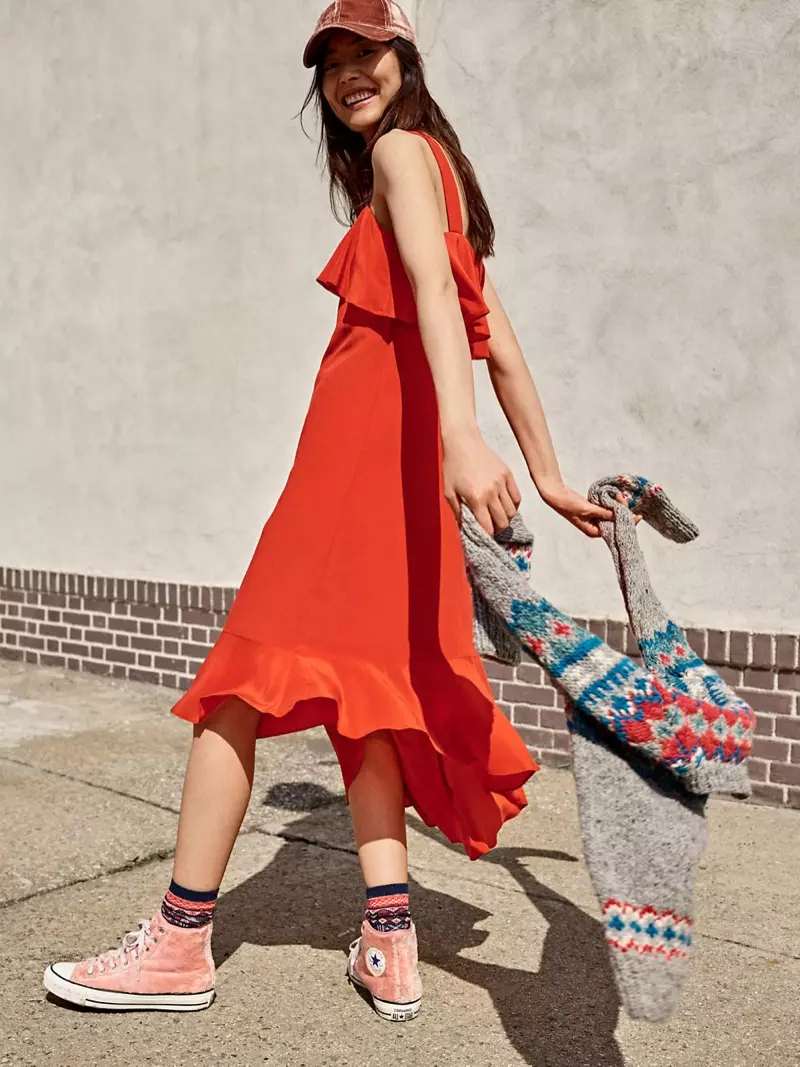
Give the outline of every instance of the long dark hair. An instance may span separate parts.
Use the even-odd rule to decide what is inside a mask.
[[[316,67],[314,78],[300,113],[302,117],[309,106],[314,104],[320,120],[319,156],[325,158],[330,179],[330,202],[335,218],[351,224],[371,200],[373,191],[372,150],[379,137],[392,129],[421,130],[431,135],[446,148],[463,186],[469,219],[468,237],[478,259],[493,255],[495,230],[490,213],[471,164],[462,149],[456,133],[426,86],[422,57],[413,44],[399,37],[387,42],[398,56],[403,78],[401,87],[387,108],[372,138],[366,143],[361,135],[352,131],[336,117],[322,93],[324,52]]]

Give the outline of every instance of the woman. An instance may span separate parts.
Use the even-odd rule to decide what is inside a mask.
[[[338,0],[321,16],[303,59],[316,70],[308,100],[319,104],[333,200],[341,195],[354,223],[318,280],[340,298],[336,328],[320,366],[290,477],[266,526],[222,634],[174,713],[196,724],[182,799],[172,883],[159,910],[116,950],[78,964],[55,964],[46,971],[45,986],[60,997],[94,1007],[193,1010],[208,1006],[215,992],[210,940],[216,894],[250,796],[256,739],[324,724],[341,764],[368,898],[361,936],[350,951],[349,978],[369,992],[381,1017],[400,1021],[416,1016],[421,999],[415,930],[409,913],[405,813],[407,804],[475,858],[494,846],[499,827],[526,805],[522,786],[537,768],[519,737],[496,706],[472,636],[472,607],[459,536],[459,509],[466,504],[489,533],[506,526],[521,502],[512,473],[482,439],[475,416],[472,360],[483,360],[541,497],[587,535],[597,536],[597,519],[612,517],[563,485],[535,386],[482,261],[492,253],[494,229],[484,198],[455,134],[427,90],[412,28],[399,8],[386,0]]]

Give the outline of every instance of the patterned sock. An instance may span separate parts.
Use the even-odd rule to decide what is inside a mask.
[[[212,921],[219,890],[201,892],[187,889],[172,880],[162,903],[161,910],[164,919],[172,925],[187,929],[203,927]]]
[[[365,918],[373,928],[381,932],[390,932],[409,929],[411,925],[409,906],[409,890],[408,883],[398,883],[367,888]]]

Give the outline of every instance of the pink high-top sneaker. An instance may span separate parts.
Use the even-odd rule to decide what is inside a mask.
[[[390,932],[379,932],[364,920],[360,938],[351,945],[347,971],[350,981],[370,995],[376,1012],[383,1020],[403,1022],[413,1019],[420,1013],[422,987],[418,969],[418,956],[416,930],[412,924],[409,929]]]
[[[119,948],[78,963],[56,963],[48,967],[44,975],[44,988],[59,998],[85,1007],[107,1010],[149,1010],[194,1011],[208,1007],[214,999],[214,965],[210,948],[212,922],[200,928],[185,929],[167,923],[159,910],[151,921],[139,920],[139,930],[126,934]]]

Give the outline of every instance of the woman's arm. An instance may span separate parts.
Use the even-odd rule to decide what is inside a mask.
[[[594,505],[564,484],[540,399],[515,333],[492,283],[487,274],[484,289],[484,298],[490,310],[489,323],[491,334],[488,369],[495,393],[520,447],[532,478],[542,499],[591,538],[599,535],[596,519],[613,519],[612,512]]]
[[[427,163],[425,142],[412,134],[397,129],[381,137],[373,150],[374,193],[385,201],[401,257],[414,292],[421,338],[432,373],[437,398],[443,447],[444,493],[458,518],[461,500],[467,504],[486,531],[504,528],[519,506],[520,496],[511,471],[485,443],[477,425],[471,353],[445,241],[433,177]]]

